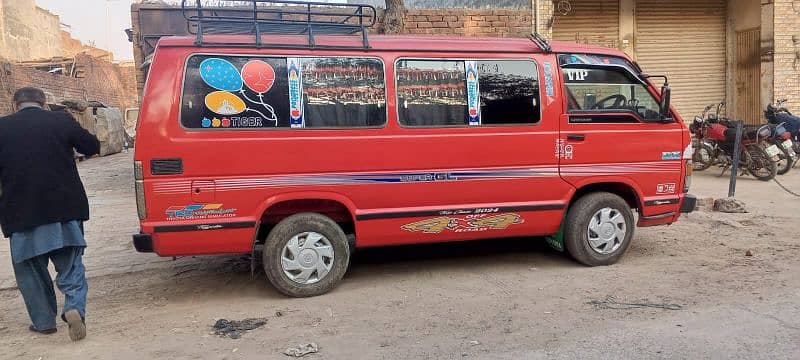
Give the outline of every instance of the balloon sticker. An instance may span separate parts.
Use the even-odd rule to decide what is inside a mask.
[[[214,112],[214,113],[222,115],[233,115],[243,113],[247,108],[245,102],[237,96],[227,91],[215,91],[205,96],[205,103],[206,107]]]
[[[278,127],[277,117],[272,106],[264,102],[263,94],[271,89],[275,80],[275,72],[271,65],[261,60],[251,60],[243,66],[241,74],[236,66],[226,59],[218,58],[209,58],[202,61],[199,67],[200,76],[207,85],[217,90],[206,95],[205,100],[206,107],[217,114],[227,116],[240,114],[246,111],[258,114],[265,120],[273,122]],[[215,119],[203,119],[202,127],[226,127],[234,125],[232,119]],[[262,106],[270,116],[265,115],[262,111],[248,107],[245,101]],[[258,94],[258,101],[251,100],[245,91],[245,86]]]
[[[218,58],[209,58],[202,61],[199,68],[200,76],[205,83],[211,87],[218,90],[234,92],[242,90],[243,85],[242,77],[237,69],[233,64],[226,60]]]
[[[241,75],[245,85],[256,93],[262,94],[270,91],[275,81],[275,72],[272,66],[265,62],[260,60],[252,60],[247,62],[242,69]]]

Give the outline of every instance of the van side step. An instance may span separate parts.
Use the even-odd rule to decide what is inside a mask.
[[[205,4],[200,0],[182,0],[183,14],[189,25],[189,33],[196,35],[196,46],[230,46],[302,48],[370,48],[366,29],[374,25],[376,21],[377,11],[373,6],[360,4],[344,4],[282,0],[216,0],[217,6],[212,7]],[[315,39],[315,35],[360,35],[360,45],[348,46],[333,46],[317,45]],[[209,42],[203,37],[209,34],[242,35],[254,35],[254,44]],[[308,40],[306,44],[267,44],[263,42],[262,35],[306,35]]]

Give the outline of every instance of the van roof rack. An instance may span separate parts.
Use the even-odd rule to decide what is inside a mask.
[[[182,0],[182,8],[183,14],[189,25],[189,33],[196,35],[196,45],[201,46],[223,45],[228,46],[282,47],[289,48],[370,48],[366,29],[375,24],[377,12],[374,6],[359,4],[346,4],[281,0],[217,0],[213,6],[204,5],[202,0]],[[361,35],[361,46],[328,46],[315,44],[315,35]],[[221,34],[254,35],[255,42],[251,44],[214,43],[206,41],[204,36],[209,34]],[[305,44],[269,44],[263,42],[262,35],[306,35],[309,41]]]
[[[528,39],[535,43],[540,49],[542,51],[546,53],[548,53],[552,52],[552,49],[550,45],[547,41],[542,35],[537,32],[533,32],[533,33],[528,35]]]

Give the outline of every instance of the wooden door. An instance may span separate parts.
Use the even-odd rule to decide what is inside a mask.
[[[752,30],[736,31],[736,38],[735,53],[736,59],[734,104],[735,102],[735,117],[744,121],[748,124],[757,124],[762,123],[762,111],[760,101],[760,29],[750,29]]]

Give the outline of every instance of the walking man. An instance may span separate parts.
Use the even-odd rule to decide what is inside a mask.
[[[68,323],[70,337],[74,342],[86,336],[85,319],[85,306],[88,287],[82,257],[86,244],[83,234],[83,222],[89,219],[88,200],[76,167],[73,148],[87,157],[99,153],[99,141],[66,113],[52,112],[42,109],[47,100],[43,91],[33,88],[21,88],[15,93],[14,99],[18,112],[0,119],[0,223],[5,237],[10,237],[11,255],[17,283],[32,323],[29,330],[43,334],[52,334],[56,332],[57,303],[52,280],[48,271],[49,262],[53,263],[57,273],[56,284],[66,298],[61,319]]]

